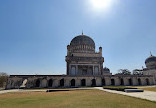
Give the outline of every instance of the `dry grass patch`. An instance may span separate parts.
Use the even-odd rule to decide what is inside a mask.
[[[156,108],[156,103],[145,100],[135,98],[121,95],[117,94],[113,94],[98,90],[82,90],[78,91],[71,91],[51,92],[39,92],[19,93],[13,93],[1,94],[0,97],[0,108],[148,108],[146,107],[152,108]]]
[[[156,87],[152,87],[148,88],[142,88],[145,90],[152,91],[156,92]]]

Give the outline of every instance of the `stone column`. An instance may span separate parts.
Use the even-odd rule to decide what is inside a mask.
[[[125,86],[129,85],[129,82],[127,77],[125,77],[124,79],[123,77],[124,84]]]
[[[133,77],[132,79],[133,85],[138,85],[138,81],[136,77]]]
[[[70,80],[72,79],[64,79],[64,87],[70,87]]]
[[[100,77],[96,77],[96,86],[102,86],[102,82]]]
[[[93,79],[89,78],[83,78],[86,79],[86,86],[91,86],[91,80]]]
[[[76,65],[76,74],[74,75],[78,75],[78,65]]]
[[[94,71],[94,64],[93,67],[93,76],[95,74]]]
[[[111,85],[111,79],[112,78],[108,77],[103,78],[105,79],[105,84],[106,86]]]
[[[69,62],[67,62],[67,75],[69,75]]]
[[[76,87],[82,86],[81,85],[81,79],[79,77],[75,79],[76,83]]]
[[[69,65],[69,74],[67,75],[71,75],[71,65]]]
[[[115,77],[117,78],[114,78],[115,82],[115,85],[118,86],[119,86],[121,82],[120,81],[119,77]]]

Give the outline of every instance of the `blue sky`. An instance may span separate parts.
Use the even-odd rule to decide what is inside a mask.
[[[9,74],[66,74],[66,66],[65,57],[67,52],[66,47],[75,36],[80,35],[83,29],[85,35],[89,35],[95,41],[96,45],[96,51],[98,51],[98,47],[101,46],[103,47],[103,55],[105,59],[104,66],[106,66],[110,69],[112,73],[116,73],[120,69],[126,69],[133,70],[133,69],[145,67],[144,62],[146,58],[150,56],[150,51],[152,51],[153,55],[156,55],[156,13],[156,0],[116,0],[116,3],[114,3],[107,9],[96,10],[90,2],[90,0],[0,0],[0,72],[6,72]]]

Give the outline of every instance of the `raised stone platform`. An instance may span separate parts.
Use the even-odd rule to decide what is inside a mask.
[[[144,90],[142,89],[125,89],[124,91],[128,93],[129,92],[144,92]]]

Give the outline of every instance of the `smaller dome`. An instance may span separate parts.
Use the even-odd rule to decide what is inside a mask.
[[[149,69],[156,69],[156,56],[154,56],[151,54],[152,55],[145,60],[145,64],[148,70]]]
[[[156,56],[152,56],[152,55],[145,60],[145,64],[151,62],[156,62]]]
[[[106,67],[104,67],[103,70],[103,72],[107,72],[105,73],[110,72],[110,69]]]

